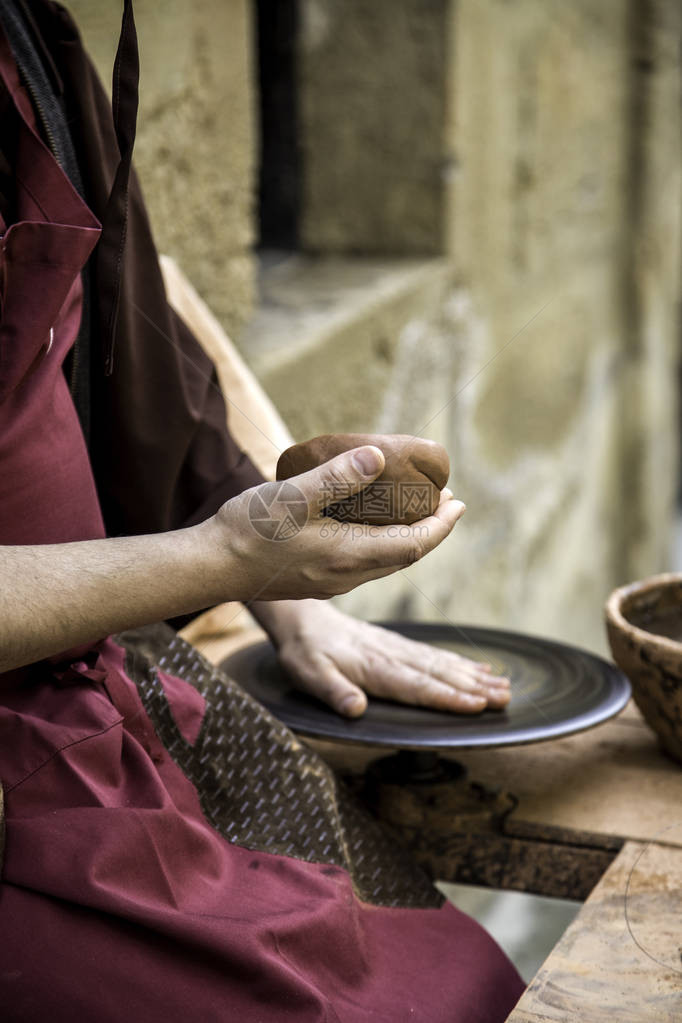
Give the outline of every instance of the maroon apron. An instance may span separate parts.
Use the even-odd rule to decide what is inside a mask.
[[[347,808],[328,769],[262,709],[215,675],[203,691],[182,676],[193,654],[164,636],[168,653],[147,664],[144,643],[138,648],[112,639],[0,676],[0,774],[6,801],[6,847],[0,894],[0,1002],[2,1018],[11,1021],[122,1020],[171,1023],[223,1021],[480,1021],[503,1021],[523,988],[513,967],[480,926],[414,883],[421,896],[398,895],[391,904],[375,875],[393,870],[395,856],[370,820]],[[81,303],[80,271],[96,243],[100,228],[36,133],[34,118],[6,43],[0,35],[0,73],[15,102],[18,128],[16,222],[2,226],[0,353],[0,544],[44,544],[103,537],[104,531],[88,455],[61,367],[78,331]],[[323,821],[344,815],[361,851],[370,836],[379,866],[358,881],[349,867],[335,867]],[[233,718],[217,735],[206,732],[207,703],[221,685]],[[225,777],[214,755],[210,772],[209,742],[224,742]],[[159,714],[153,724],[141,695],[146,679]],[[158,738],[164,727],[176,730],[174,756]],[[212,798],[201,787],[206,772],[222,779]],[[194,660],[194,674],[211,670]],[[306,809],[295,811],[306,792]]]

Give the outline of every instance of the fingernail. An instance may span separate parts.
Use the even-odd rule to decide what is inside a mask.
[[[340,705],[340,711],[343,715],[350,716],[356,716],[362,709],[362,697],[357,694],[351,694],[343,699]]]
[[[457,517],[459,518],[464,513],[466,509],[466,505],[462,502],[458,500],[455,500],[454,503],[456,507]]]
[[[444,496],[448,499],[452,499],[454,496],[453,492],[447,487],[445,487],[444,489],[443,487],[443,492]]]
[[[382,464],[382,454],[378,448],[371,446],[367,446],[356,451],[352,457],[353,464],[363,475],[374,476],[379,470]]]

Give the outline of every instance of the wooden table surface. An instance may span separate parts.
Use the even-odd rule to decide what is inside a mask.
[[[587,1023],[678,1023],[682,1017],[682,848],[677,847],[627,842],[536,975],[508,1019],[508,1023],[566,1023],[577,1020]]]
[[[456,759],[468,769],[465,781],[403,786],[384,785],[379,798],[370,792],[380,816],[405,839],[428,869],[441,878],[587,900],[509,1017],[509,1023],[676,1023],[682,1022],[682,766],[665,756],[632,703],[616,719],[574,737],[503,750],[461,752]],[[343,772],[361,773],[383,751],[313,743],[327,760]]]

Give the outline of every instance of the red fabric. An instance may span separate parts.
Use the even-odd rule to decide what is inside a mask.
[[[56,664],[44,662],[0,678],[0,776],[5,790],[7,836],[0,899],[0,1006],[7,1021],[143,1020],[147,1023],[242,1021],[477,1021],[503,1020],[522,989],[515,971],[483,930],[451,907],[440,910],[379,909],[359,903],[343,870],[231,846],[204,820],[196,791],[161,746],[124,667],[123,651],[109,638]],[[0,39],[0,73],[15,98],[22,120],[17,176],[21,184],[18,220],[3,236],[4,311],[0,329],[0,543],[46,543],[103,536],[104,529],[87,454],[60,366],[78,328],[80,290],[78,272],[96,241],[98,226],[37,136],[6,45]],[[161,676],[175,716],[187,737],[196,739],[203,711],[192,688],[180,679]]]
[[[182,680],[159,670],[158,675],[161,682],[174,719],[183,737],[192,745],[196,742],[201,726],[206,707],[206,703],[203,696],[192,687],[188,687]]]
[[[86,452],[61,365],[75,338],[80,320],[81,286],[79,272],[97,242],[100,228],[35,132],[33,115],[5,39],[0,33],[0,73],[21,117],[17,158],[16,223],[1,226],[0,279],[2,290],[2,317],[0,321],[0,505],[3,543],[38,543],[61,542],[104,535],[94,484],[88,469]],[[51,328],[54,336],[49,354]]]

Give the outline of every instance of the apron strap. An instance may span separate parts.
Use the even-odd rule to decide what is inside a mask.
[[[4,795],[2,785],[0,781],[0,875],[1,877],[4,859],[5,833]]]
[[[113,122],[119,153],[119,161],[102,218],[102,231],[97,249],[97,258],[100,266],[98,299],[99,329],[105,374],[110,375],[113,369],[113,358],[121,288],[121,276],[127,226],[129,180],[135,136],[138,105],[139,56],[132,0],[124,0],[120,35],[113,69],[112,90],[112,108]],[[30,34],[17,11],[5,0],[0,7],[0,16],[34,102],[38,110],[55,156],[82,196],[83,189],[60,97],[49,77]],[[76,399],[82,394],[79,411],[86,438],[89,432],[89,337],[78,346],[78,373],[74,377],[72,390]],[[89,333],[88,316],[84,315],[81,333]],[[22,13],[27,16],[23,0],[18,0]],[[84,287],[84,299],[87,305],[87,289]]]
[[[31,98],[36,117],[43,130],[43,137],[60,166],[82,199],[86,201],[82,179],[64,107],[62,82],[46,49],[31,13],[24,0],[4,0],[0,6],[0,19],[23,82]],[[83,291],[81,320],[77,337],[64,365],[64,370],[79,418],[86,443],[89,447],[90,431],[90,274],[86,264],[81,273]]]
[[[121,288],[121,270],[127,230],[128,188],[135,134],[138,104],[139,60],[137,37],[131,0],[124,0],[121,31],[113,70],[112,93],[113,119],[120,157],[113,184],[102,219],[102,232],[98,246],[98,257],[101,269],[99,277],[101,282],[98,298],[104,367],[107,375],[112,374],[115,339]]]

